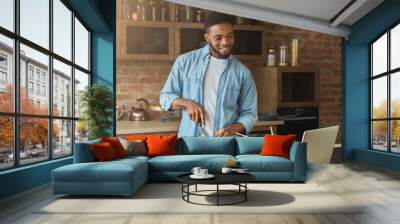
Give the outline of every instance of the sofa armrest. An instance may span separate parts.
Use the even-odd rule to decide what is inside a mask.
[[[297,181],[304,181],[306,180],[307,166],[307,145],[308,144],[295,141],[292,145],[290,152],[290,159],[293,163],[294,169],[293,171],[294,175],[294,180]]]
[[[96,140],[94,141],[80,143],[76,143],[74,144],[73,163],[78,163],[95,162],[96,160],[91,150],[91,145],[99,143],[101,141]]]

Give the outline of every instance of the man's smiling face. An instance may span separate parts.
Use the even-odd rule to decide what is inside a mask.
[[[230,56],[232,52],[234,44],[235,39],[234,41],[233,25],[228,23],[224,23],[220,24],[217,24],[210,27],[208,29],[204,36],[205,36],[205,40],[209,43],[211,50],[212,55],[217,58],[226,58]]]

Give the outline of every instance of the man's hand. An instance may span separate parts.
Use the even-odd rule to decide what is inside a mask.
[[[205,124],[205,112],[203,108],[200,105],[193,101],[188,99],[180,98],[176,98],[172,103],[172,108],[175,109],[185,108],[187,111],[191,120],[195,122],[200,124],[202,126],[206,125]]]
[[[187,100],[186,107],[186,109],[188,112],[190,119],[195,122],[200,124],[202,126],[206,125],[205,124],[205,112],[203,108],[198,104],[195,102],[191,100]]]
[[[223,128],[217,131],[214,135],[216,137],[233,136],[236,134],[234,133],[239,133],[244,134],[245,130],[245,128],[242,124],[238,123]]]

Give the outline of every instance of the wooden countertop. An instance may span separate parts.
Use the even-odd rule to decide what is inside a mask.
[[[151,120],[149,121],[117,121],[117,135],[132,134],[151,133],[174,132],[178,132],[180,121],[172,121],[162,122],[158,120]],[[258,130],[256,131],[265,130],[269,130],[269,127],[273,127],[275,126],[284,124],[284,121],[280,120],[275,120],[271,121],[257,121],[254,126],[252,130]]]

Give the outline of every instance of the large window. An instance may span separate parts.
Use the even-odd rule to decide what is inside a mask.
[[[0,26],[11,31],[15,30],[14,29],[14,25],[13,16],[14,18],[13,1],[15,0],[1,0],[0,3]]]
[[[8,68],[8,64],[7,55],[0,53],[0,91],[6,91],[8,76],[8,71],[7,73]]]
[[[398,25],[388,30],[370,45],[371,59],[371,72],[370,81],[371,89],[370,93],[371,97],[371,149],[396,153],[400,153],[400,67],[400,23]]]
[[[79,118],[79,92],[90,84],[90,33],[86,26],[63,0],[0,0],[0,7],[0,165],[0,170],[9,169],[21,166],[72,155],[74,141],[87,139],[85,125],[77,126]]]

